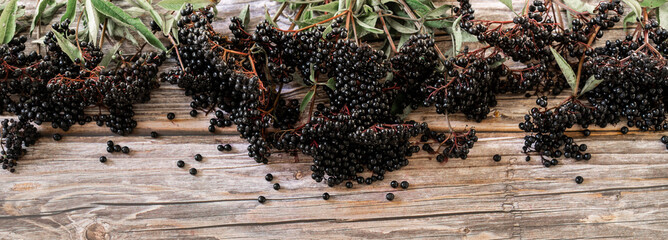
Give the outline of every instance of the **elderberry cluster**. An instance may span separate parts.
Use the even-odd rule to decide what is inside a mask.
[[[2,165],[2,169],[5,169],[14,173],[17,162],[26,152],[25,148],[35,144],[35,143],[39,137],[37,130],[32,124],[24,121],[16,121],[13,119],[6,119],[1,122],[0,146],[2,146],[2,150],[0,153],[0,162]]]

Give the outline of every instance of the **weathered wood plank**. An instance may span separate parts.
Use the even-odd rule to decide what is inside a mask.
[[[302,155],[295,157],[286,153],[275,153],[268,165],[257,164],[245,154],[246,141],[238,138],[234,127],[222,129],[213,134],[207,132],[208,118],[201,113],[196,119],[189,116],[189,98],[174,86],[164,84],[152,94],[151,102],[136,107],[137,131],[132,136],[121,137],[93,124],[72,127],[60,142],[52,141],[50,134],[61,131],[46,126],[42,129],[46,137],[28,151],[15,174],[0,172],[3,183],[0,187],[0,239],[147,239],[166,238],[189,239],[252,238],[420,238],[439,239],[462,238],[484,239],[529,238],[622,238],[647,239],[665,235],[668,228],[668,165],[665,147],[658,140],[661,133],[633,131],[623,137],[613,125],[604,129],[592,127],[592,135],[586,139],[575,129],[569,133],[579,143],[586,143],[593,156],[589,161],[564,160],[557,167],[543,168],[536,157],[527,163],[521,150],[523,133],[516,126],[536,100],[518,95],[502,95],[489,118],[480,123],[468,121],[460,113],[449,116],[456,130],[475,125],[480,139],[466,160],[452,160],[445,164],[437,163],[430,154],[420,153],[410,159],[411,163],[402,170],[386,174],[386,181],[347,189],[343,187],[329,188],[310,179],[310,159]],[[272,15],[279,5],[268,1],[239,1],[223,0],[218,6],[219,16],[226,18],[237,15],[237,9],[251,3],[253,22],[262,21],[265,3]],[[506,19],[510,16],[504,5],[494,0],[473,1],[479,19]],[[409,115],[409,119],[428,122],[433,129],[447,130],[444,118],[428,108],[418,110]],[[129,155],[105,153],[106,141],[110,139],[133,150]],[[389,188],[389,180],[409,181],[411,185],[407,191]],[[282,188],[277,192],[262,177],[271,172]],[[233,144],[233,152],[219,153],[214,146],[223,143]],[[294,84],[290,97],[299,98],[305,91]],[[392,203],[383,199],[386,192],[394,192],[397,197]],[[449,47],[448,36],[441,36],[439,42],[445,50]],[[216,24],[216,29],[226,32],[226,19]],[[615,38],[623,35],[619,28],[605,36]],[[549,99],[552,105],[562,101],[566,94]],[[333,198],[326,202],[319,197],[324,192],[329,192]],[[585,183],[578,185],[572,180],[576,176],[584,176]],[[491,156],[498,153],[504,157],[500,163],[492,161]],[[175,162],[180,159],[187,162],[185,169],[177,168]],[[177,119],[169,122],[165,116],[169,112],[176,113]],[[200,172],[192,177],[186,170],[195,166]],[[261,194],[269,199],[264,205],[255,200]],[[105,165],[96,159],[103,154],[110,159]],[[156,140],[147,136],[153,130],[162,136]],[[198,152],[205,157],[201,163],[192,158]],[[515,9],[522,9],[521,1],[514,1]],[[175,66],[173,60],[162,69]]]

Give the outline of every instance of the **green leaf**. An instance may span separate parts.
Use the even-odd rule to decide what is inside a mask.
[[[625,31],[627,27],[627,26],[629,23],[633,23],[637,22],[637,18],[635,14],[635,12],[631,12],[624,18],[623,23],[623,27]],[[659,10],[659,19],[661,22],[660,16],[661,18],[661,13]]]
[[[164,21],[162,17],[152,6],[147,0],[134,0],[137,4],[138,6],[147,11],[152,18],[163,32],[164,36],[169,34],[169,30],[165,29],[165,25]]]
[[[449,12],[448,12],[452,7],[452,5],[446,4],[443,5],[428,12],[424,17],[424,18],[429,17],[439,17],[443,16],[448,15]]]
[[[668,29],[668,4],[664,4],[658,8],[658,19],[661,27],[665,29]]]
[[[147,12],[143,9],[138,7],[128,7],[130,8],[125,8],[124,11],[126,13],[132,17],[135,18],[139,18],[145,14]]]
[[[636,15],[637,16],[642,16],[642,8],[637,0],[623,0],[633,11]]]
[[[308,104],[310,103],[315,93],[316,86],[314,85],[311,89],[304,97],[300,105],[299,111],[301,112],[302,114]]]
[[[166,19],[165,28],[168,31],[172,31],[173,28],[177,30],[176,32],[178,32],[178,27],[177,26],[173,24],[181,18],[181,10],[185,8],[186,4],[187,3],[184,3],[179,10],[175,11],[171,18],[168,18]],[[178,36],[179,35],[175,34],[173,36],[178,42]],[[165,32],[167,33],[164,35],[169,35],[169,32]],[[163,31],[164,33],[164,28]]]
[[[554,48],[550,47],[550,48],[555,59],[566,79],[573,92],[573,96],[577,95],[576,90],[577,86],[576,85],[576,80],[577,82],[576,76],[571,66]]]
[[[238,16],[241,20],[244,27],[247,27],[250,21],[250,15],[249,10],[250,6],[248,3],[241,11]]]
[[[592,90],[602,82],[604,80],[594,79],[596,78],[592,75],[587,81],[582,89],[580,93],[580,97],[581,96],[588,92]]]
[[[66,5],[66,3],[64,2],[56,2],[55,4],[48,7],[43,12],[41,17],[42,21],[41,21],[43,25],[48,24],[59,11],[62,7]]]
[[[279,27],[278,26],[273,20],[273,19],[269,13],[267,8],[265,5],[265,18],[267,22],[271,25],[275,27]]]
[[[38,5],[35,11],[30,28],[29,33],[29,35],[32,35],[32,33],[36,25],[41,18],[44,11],[45,11],[46,7],[55,3],[55,0],[41,0]]]
[[[157,5],[165,9],[174,11],[179,10],[181,6],[185,3],[189,3],[193,5],[193,9],[198,10],[196,9],[204,8],[210,5],[214,5],[218,2],[214,0],[164,0],[160,2]]]
[[[459,25],[459,23],[461,20],[462,16],[459,16],[453,23],[451,34],[452,35],[453,47],[453,54],[456,55],[458,54],[462,46],[463,41],[463,37],[461,29]]]
[[[15,15],[17,8],[17,0],[9,1],[0,15],[0,40],[2,44],[6,44],[6,43],[10,42],[14,35],[16,26]]]
[[[333,12],[337,12],[339,3],[339,1],[333,1],[327,4],[314,6],[312,6],[307,9],[311,11],[322,12],[327,12],[325,13]]]
[[[118,20],[120,22],[131,26],[145,38],[148,43],[157,48],[161,50],[166,51],[166,49],[157,37],[151,33],[151,32],[139,19],[131,17],[121,9],[111,3],[104,0],[87,0],[92,2],[95,8],[101,13],[105,15],[110,18]]]
[[[59,46],[62,50],[74,63],[75,59],[79,59],[83,62],[85,60],[82,56],[81,53],[77,47],[60,33],[56,31],[52,31],[56,39]]]
[[[327,14],[301,21],[296,21],[296,23],[300,26],[307,26],[315,24],[328,19],[334,16],[334,13],[330,13],[328,14]]]
[[[123,43],[120,41],[116,43],[113,48],[109,49],[109,51],[108,52],[104,54],[103,58],[100,63],[99,65],[102,66],[107,67],[111,61],[113,57],[119,49]]]
[[[356,17],[354,18],[357,20],[356,23],[358,25],[366,31],[376,34],[382,34],[385,32],[384,31],[368,24],[366,22],[361,20]],[[375,22],[377,18],[377,15],[369,15],[365,20],[369,21],[373,21],[375,26]],[[368,18],[371,17],[371,19]]]
[[[433,9],[428,6],[417,0],[406,0],[407,5],[412,9],[404,9],[404,11],[408,11],[413,10],[419,17],[423,17],[427,15]]]
[[[93,45],[97,46],[98,45],[97,41],[98,31],[100,23],[100,19],[97,11],[90,0],[84,0],[84,7],[86,15],[87,21],[89,38],[88,40],[93,43]]]
[[[74,20],[74,15],[76,11],[77,0],[68,0],[66,6],[66,11],[62,17],[61,18],[61,22],[65,21],[67,19],[72,20],[70,21]]]
[[[596,7],[588,3],[586,3],[581,0],[563,0],[563,3],[567,5],[569,7],[577,11],[582,12],[587,12],[592,13],[595,9]]]
[[[336,80],[335,82],[334,78],[329,78],[326,84],[327,88],[328,87],[332,90],[336,90]]]
[[[412,28],[407,27],[400,23],[396,21],[391,18],[385,18],[386,23],[389,25],[390,25],[391,29],[395,30],[398,32],[405,34],[413,34],[419,31],[418,29]]]
[[[666,0],[645,0],[640,3],[640,6],[650,8],[656,8],[660,6],[661,6],[666,3]]]
[[[512,0],[498,0],[505,5],[514,13],[517,13],[514,10],[512,2]]]
[[[396,47],[399,52],[401,48],[409,39],[410,37],[410,35],[406,34],[402,34],[399,41],[397,46]]]

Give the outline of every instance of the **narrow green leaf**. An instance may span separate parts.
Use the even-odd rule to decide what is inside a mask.
[[[516,13],[513,7],[512,0],[498,0],[505,5],[514,13]]]
[[[399,41],[397,46],[396,47],[399,52],[401,48],[401,46],[402,48],[404,44],[409,40],[410,36],[411,35],[406,34],[402,34]]]
[[[339,1],[337,0],[338,1],[333,1],[327,4],[321,5],[312,6],[307,9],[311,11],[322,12],[327,12],[325,13],[333,12],[337,12],[339,3]]]
[[[163,32],[164,35],[168,35],[169,31],[170,30],[165,30],[165,25],[164,21],[162,17],[152,6],[147,0],[134,0],[134,2],[136,2],[138,6],[148,12],[151,17],[156,23]]]
[[[87,0],[92,2],[95,8],[100,13],[110,18],[115,19],[122,23],[132,26],[135,30],[141,34],[148,43],[157,48],[166,52],[166,48],[164,46],[156,36],[152,34],[150,30],[138,19],[131,17],[121,9],[111,3],[104,0]]]
[[[565,77],[568,83],[572,90],[572,91],[576,91],[576,80],[577,82],[576,76],[571,66],[554,48],[550,47],[550,48],[555,59],[557,63]],[[574,97],[578,93],[574,92],[573,92]]]
[[[564,5],[565,4],[572,9],[573,9],[580,12],[587,12],[592,13],[595,9],[596,8],[595,6],[588,3],[584,2],[581,0],[563,0]]]
[[[643,0],[640,4],[640,6],[650,8],[656,8],[660,6],[661,6],[666,3],[666,0]]]
[[[241,11],[238,16],[241,20],[244,27],[247,27],[250,21],[250,15],[249,10],[250,6],[248,3]]]
[[[452,35],[453,47],[453,51],[454,55],[457,55],[462,47],[463,39],[461,28],[460,29],[459,23],[461,20],[462,16],[459,16],[453,23],[451,34]]]
[[[629,23],[633,23],[637,22],[637,21],[636,17],[635,12],[631,12],[624,18],[623,23],[623,27],[625,31],[627,27],[627,26]],[[659,20],[661,23],[661,15],[662,15],[660,11],[659,12]]]
[[[42,21],[40,22],[44,25],[50,23],[53,18],[59,11],[63,6],[67,6],[65,2],[57,2],[53,5],[51,5],[46,8],[43,12],[41,16]]]
[[[330,18],[334,16],[334,13],[330,13],[328,14],[327,14],[301,21],[296,21],[296,23],[300,26],[308,26],[325,20]]]
[[[89,38],[88,40],[94,44],[92,45],[98,45],[97,41],[98,31],[100,23],[100,19],[97,11],[90,0],[84,0],[84,7],[86,15],[87,23],[87,24],[89,28],[88,30]]]
[[[334,78],[329,78],[326,84],[327,88],[328,87],[332,90],[336,90],[336,80],[335,82]]]
[[[118,51],[122,44],[123,43],[119,41],[106,53],[104,55],[99,65],[102,66],[107,67],[111,61],[113,57]]]
[[[404,9],[404,11],[408,11],[413,10],[419,17],[423,17],[427,15],[433,9],[428,6],[417,0],[406,0],[406,4],[412,9]]]
[[[315,92],[316,86],[314,85],[311,89],[304,97],[300,105],[299,111],[301,112],[302,114],[308,104],[310,103],[313,97]]]
[[[46,7],[55,3],[55,0],[41,0],[38,5],[35,11],[31,24],[29,32],[29,35],[32,35],[32,33],[36,25],[41,18],[44,11],[45,11]]]
[[[357,20],[356,23],[358,25],[365,30],[372,33],[377,34],[383,34],[384,32],[384,31],[368,24],[364,21],[361,20],[356,17],[354,18]],[[377,18],[377,15],[372,16],[376,18]],[[375,26],[375,18],[373,21]]]
[[[70,21],[74,20],[74,15],[76,11],[77,0],[68,0],[66,6],[66,11],[62,17],[61,18],[61,22],[65,21],[67,19],[72,20]]]
[[[668,29],[668,4],[664,4],[658,8],[658,19],[661,27],[665,29]]]
[[[83,63],[85,59],[82,57],[81,53],[77,47],[60,33],[56,31],[52,31],[56,39],[59,46],[66,55],[74,62],[78,57]]]
[[[145,14],[147,12],[143,9],[138,7],[128,7],[130,8],[125,8],[124,11],[126,13],[132,17],[135,18],[139,18]]]
[[[309,70],[310,76],[309,76],[310,78],[308,79],[312,81],[310,82],[316,83],[315,76],[314,65],[312,62],[309,67],[310,67],[310,72]]]
[[[636,15],[637,16],[642,16],[642,8],[637,0],[623,0],[633,11]]]
[[[395,30],[398,32],[405,34],[413,34],[419,31],[418,29],[407,27],[402,24],[391,18],[385,18],[386,23],[394,30]]]
[[[163,0],[158,3],[158,7],[159,6],[165,9],[174,11],[179,10],[181,6],[185,3],[189,3],[193,5],[193,9],[198,9],[206,7],[210,5],[216,5],[218,1],[212,0]]]
[[[580,97],[581,96],[588,92],[592,90],[602,82],[604,80],[594,79],[596,78],[592,75],[587,81],[582,89],[580,93]]]
[[[0,39],[2,44],[8,43],[13,37],[15,32],[16,24],[15,17],[15,13],[17,9],[17,0],[9,1],[0,15]]]
[[[269,13],[267,8],[265,5],[265,18],[267,22],[271,25],[275,27],[279,27],[278,26],[273,20],[273,19]]]

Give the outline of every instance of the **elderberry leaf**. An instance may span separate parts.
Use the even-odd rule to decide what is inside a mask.
[[[664,28],[668,29],[668,4],[664,4],[658,8],[658,19],[661,27]]]
[[[331,13],[323,15],[317,17],[308,19],[306,20],[296,21],[297,25],[304,27],[312,25],[323,21],[335,16],[334,13]]]
[[[386,23],[393,29],[400,33],[407,34],[413,34],[419,31],[418,29],[407,27],[400,23],[396,21],[391,18],[385,18]]]
[[[41,23],[45,25],[46,24],[48,24],[59,11],[63,6],[67,6],[65,2],[56,2],[55,4],[47,7],[43,12],[41,16]]]
[[[576,92],[576,82],[577,80],[574,72],[570,65],[554,48],[550,47],[552,53],[555,59],[555,60],[560,68],[567,81],[572,90]],[[577,93],[573,92],[573,95],[577,95]]]
[[[627,26],[629,23],[633,23],[637,22],[637,18],[635,14],[635,12],[631,12],[624,18],[623,23],[623,27],[625,31],[627,27]],[[661,15],[660,13],[659,15]]]
[[[17,0],[9,1],[0,15],[0,40],[3,45],[11,41],[15,33],[16,25],[15,17],[15,13],[17,9]]]
[[[73,20],[74,20],[74,15],[76,11],[77,0],[68,0],[66,6],[66,11],[60,20],[62,22],[66,20],[66,19]]]
[[[637,0],[623,0],[623,2],[627,4],[633,11],[636,15],[637,16],[642,16],[642,8]]]
[[[138,5],[138,6],[148,12],[151,17],[163,32],[164,35],[168,35],[170,31],[165,28],[165,23],[162,17],[153,7],[147,0],[130,0],[134,2]]]
[[[300,105],[299,111],[301,114],[305,110],[306,106],[310,103],[315,93],[316,86],[314,85],[309,92],[307,92],[302,101]]]
[[[666,0],[645,0],[640,3],[640,6],[650,8],[656,8],[660,6],[661,6],[666,3]]]
[[[327,88],[328,87],[332,90],[336,90],[336,82],[334,78],[329,78],[326,84]]]
[[[459,23],[461,20],[462,16],[460,16],[453,22],[453,26],[450,32],[451,32],[451,36],[453,43],[453,55],[457,55],[460,50],[462,46],[462,38],[463,38],[461,29],[459,25]]]
[[[62,34],[56,31],[52,31],[57,41],[58,45],[67,56],[68,56],[74,63],[75,59],[80,59],[83,63],[85,59],[83,58],[81,53],[77,46],[76,46],[62,35]]]
[[[587,12],[592,13],[595,9],[596,7],[588,3],[586,3],[581,0],[563,0],[563,3],[572,9],[581,12]]]
[[[140,33],[148,43],[157,48],[161,50],[166,51],[166,49],[160,40],[154,35],[151,32],[139,19],[131,17],[121,9],[113,4],[104,0],[87,0],[92,2],[92,4],[98,12],[110,18],[115,19],[124,24],[132,26],[134,30]]]
[[[415,12],[419,17],[423,17],[427,15],[430,11],[431,13],[432,8],[417,0],[406,0],[406,4],[411,8],[409,9],[404,9],[404,11],[409,11],[411,10]]]
[[[98,30],[100,23],[100,19],[97,11],[94,7],[91,1],[92,0],[84,0],[84,7],[86,15],[88,30],[89,42],[91,42],[96,46],[98,45],[97,40]]]
[[[107,67],[111,61],[113,57],[119,49],[121,47],[122,43],[123,42],[119,41],[106,53],[105,53],[99,65],[100,66],[102,66]]]
[[[498,0],[505,5],[512,11],[513,11],[514,14],[515,12],[513,8],[512,0]]]
[[[339,2],[340,1],[333,1],[331,2],[323,5],[311,6],[307,10],[319,12],[324,12],[328,13],[331,12],[335,12],[338,10]]]
[[[29,35],[32,35],[32,33],[37,23],[41,18],[47,6],[55,4],[55,0],[41,0],[38,5],[35,11],[31,24],[29,32]]]
[[[589,78],[582,89],[580,93],[580,97],[581,96],[588,92],[592,90],[602,82],[603,80],[596,79],[593,75],[589,77]]]
[[[368,32],[376,34],[383,34],[384,32],[383,30],[376,28],[366,22],[365,21],[373,22],[375,26],[375,22],[377,18],[377,15],[371,15],[364,19],[366,20],[364,21],[359,19],[356,17],[355,16],[356,22],[356,24],[363,29]],[[360,38],[363,36],[359,36]]]
[[[171,15],[171,17],[166,18],[165,28],[168,29],[169,32],[170,30],[173,37],[177,42],[177,44],[179,40],[178,33],[178,28],[177,26],[173,24],[181,18],[181,11],[185,8],[186,4],[184,2],[180,9],[174,12],[174,15]],[[164,34],[168,36],[169,36],[169,33]],[[165,32],[165,29],[163,29],[163,32]]]
[[[265,18],[267,22],[271,25],[275,27],[279,27],[278,26],[273,20],[268,11],[267,7],[265,5]]]
[[[186,3],[188,3],[192,4],[194,10],[195,9],[204,8],[210,5],[216,5],[218,1],[214,0],[164,0],[160,2],[157,5],[165,9],[175,11],[179,10],[182,5]]]
[[[398,51],[401,49],[401,48],[405,43],[406,42],[410,39],[410,35],[404,34],[402,34],[399,41],[398,45],[396,47]]]
[[[244,27],[246,27],[249,25],[250,19],[250,15],[249,10],[250,6],[248,3],[241,11],[238,16],[241,20]]]

